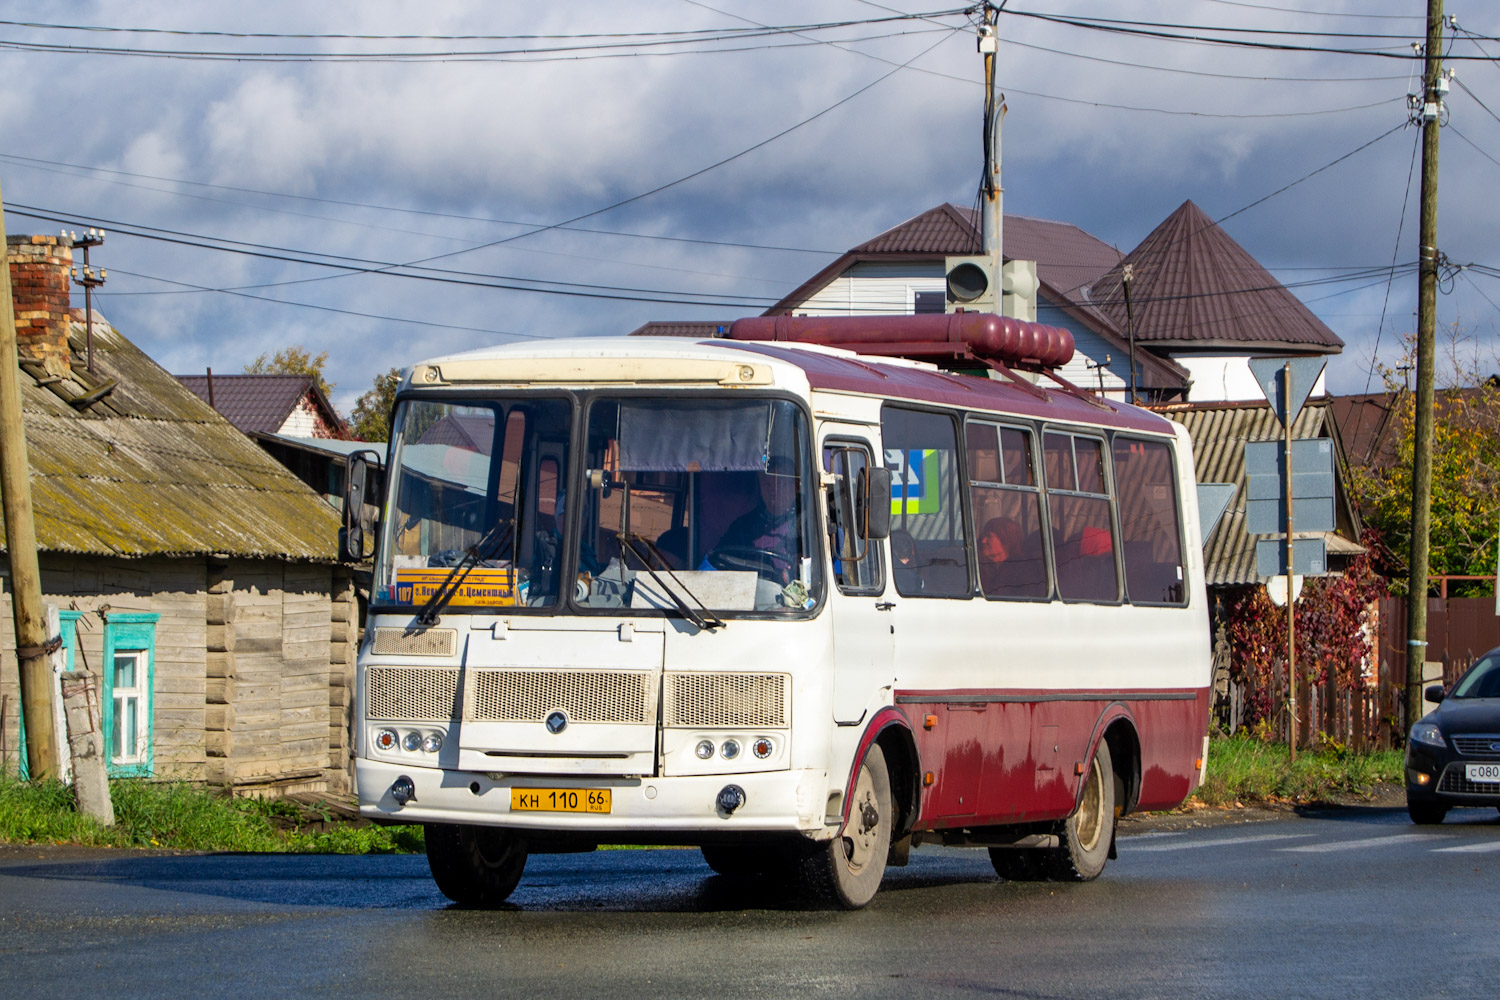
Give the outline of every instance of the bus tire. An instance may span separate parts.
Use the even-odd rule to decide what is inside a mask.
[[[882,881],[891,842],[894,816],[889,775],[882,750],[872,743],[861,762],[843,830],[829,842],[818,844],[799,861],[796,874],[801,884],[821,901],[850,909],[861,909],[874,897]]]
[[[498,905],[506,900],[518,885],[526,864],[528,854],[526,842],[515,832],[494,827],[445,824],[426,824],[423,829],[429,868],[439,889],[447,898],[463,906],[485,907]]]
[[[1088,881],[1097,878],[1105,866],[1113,841],[1115,829],[1115,781],[1108,743],[1101,740],[1088,770],[1084,790],[1078,808],[1063,822],[1060,834],[1061,844],[1052,854],[1053,878],[1060,881]]]

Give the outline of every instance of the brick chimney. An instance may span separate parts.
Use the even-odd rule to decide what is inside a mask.
[[[7,236],[6,257],[12,285],[19,356],[23,360],[39,360],[50,374],[67,377],[71,371],[69,337],[72,320],[69,304],[72,261],[71,240],[59,236]]]

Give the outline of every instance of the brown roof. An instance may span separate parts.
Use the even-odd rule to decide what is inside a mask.
[[[690,337],[696,339],[710,339],[726,336],[732,320],[718,321],[650,321],[633,331],[630,336],[675,337]]]
[[[333,428],[342,427],[341,420],[311,376],[287,374],[212,375],[214,408],[245,434],[278,432],[301,399],[311,393],[314,405]],[[177,379],[206,403],[209,399],[209,378],[205,375],[178,375]]]
[[[73,378],[57,381],[21,372],[20,380],[38,546],[41,550],[124,557],[226,553],[234,556],[333,562],[340,519],[331,506],[96,315],[93,333],[94,381],[118,383],[101,401],[80,410],[63,400],[83,395],[83,323],[72,323]]]
[[[856,263],[893,259],[910,260],[940,259],[946,256],[976,254],[982,250],[974,211],[946,203],[926,211],[846,252],[767,311],[766,315],[786,314]],[[1006,214],[1003,220],[1002,244],[1006,259],[1037,260],[1038,277],[1043,283],[1067,297],[1075,289],[1099,277],[1121,259],[1118,251],[1072,224]]]
[[[1204,348],[1227,347],[1242,350],[1248,347],[1333,353],[1342,349],[1343,341],[1190,200],[1185,202],[1089,290],[1089,298],[1124,331],[1129,321],[1139,342],[1165,347]],[[1130,289],[1131,309],[1128,317],[1120,278],[1126,265],[1134,267]]]

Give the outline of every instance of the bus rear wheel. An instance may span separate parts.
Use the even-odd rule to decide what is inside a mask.
[[[434,881],[445,896],[463,906],[484,907],[498,905],[507,899],[518,885],[526,864],[528,853],[525,841],[514,832],[494,827],[444,824],[425,824],[424,830],[427,858]]]
[[[1064,823],[1060,834],[1061,844],[1052,854],[1053,878],[1063,881],[1087,881],[1095,879],[1104,869],[1114,837],[1115,809],[1115,783],[1108,743],[1101,740],[1089,768],[1084,790],[1078,807]]]
[[[796,873],[802,884],[822,900],[849,909],[862,908],[874,897],[882,881],[890,846],[894,819],[889,774],[881,747],[871,744],[861,763],[844,827],[838,836],[825,844],[819,844],[802,858]]]

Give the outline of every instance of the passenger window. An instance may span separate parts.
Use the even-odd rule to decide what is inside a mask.
[[[1114,466],[1119,500],[1120,529],[1127,593],[1132,602],[1154,604],[1184,604],[1185,599],[1181,544],[1181,523],[1171,450],[1165,442],[1140,440],[1117,437],[1113,445]]]
[[[1115,602],[1120,597],[1112,513],[1112,500],[1107,491],[1101,440],[1057,432],[1044,433],[1048,504],[1059,595],[1064,599]]]
[[[968,549],[958,474],[958,443],[954,420],[945,414],[886,407],[882,419],[886,465],[893,470],[891,503],[892,525],[890,540],[893,562],[892,572],[897,591],[905,597],[966,597],[972,593],[967,554]]]
[[[846,516],[859,521],[860,509],[831,501],[829,507],[829,532],[835,580],[841,592],[855,594],[880,594],[884,588],[878,543],[873,543],[866,537],[863,524],[846,525],[841,522]],[[856,491],[867,485],[871,459],[869,450],[860,445],[835,443],[824,447],[824,464],[827,471],[841,477],[841,489],[848,491],[845,495],[857,500]],[[887,497],[873,498],[883,504]]]
[[[1046,598],[1050,593],[1043,539],[1040,492],[1036,486],[1031,456],[1031,432],[972,420],[966,427],[966,444],[969,461],[971,506],[973,510],[980,589],[989,598]]]

